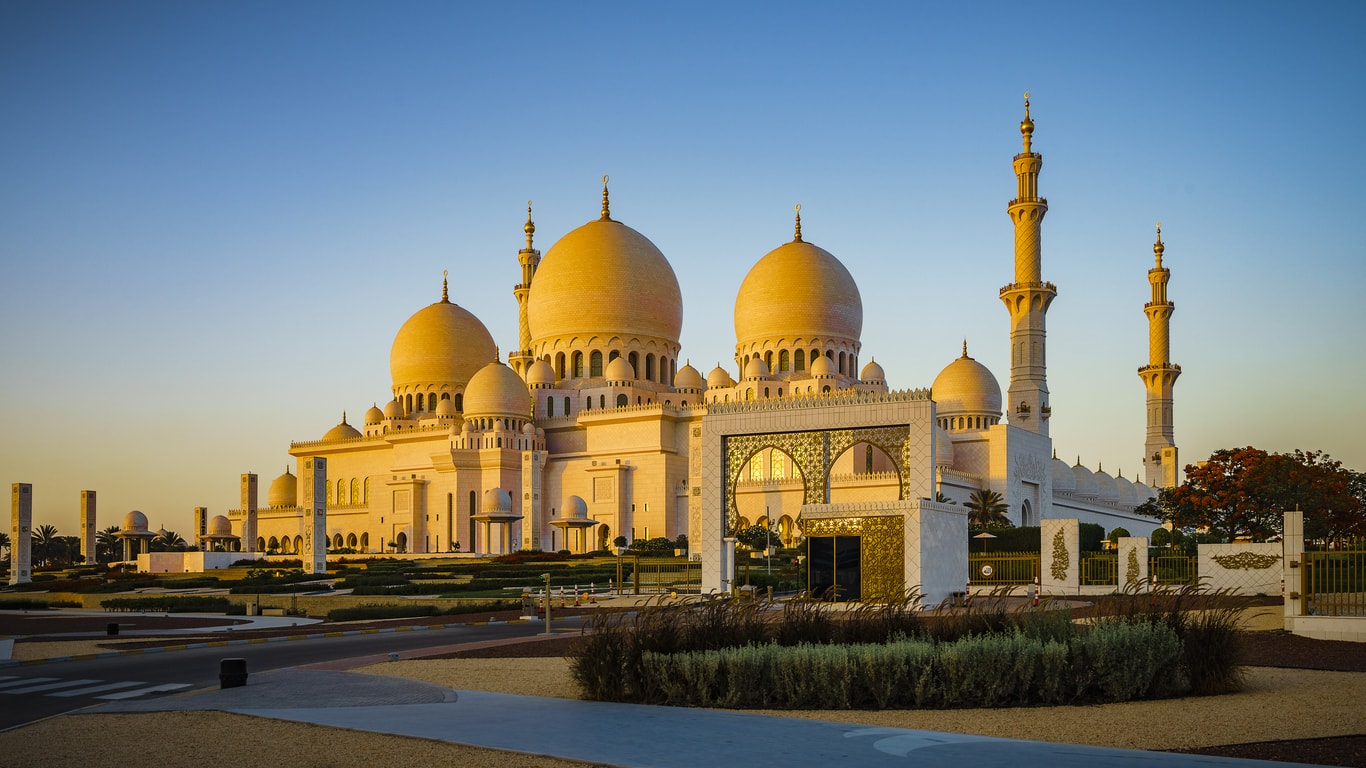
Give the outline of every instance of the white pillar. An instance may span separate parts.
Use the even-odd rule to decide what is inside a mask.
[[[305,572],[315,574],[326,573],[327,528],[326,523],[327,462],[323,456],[304,459],[299,480],[304,488],[303,546],[300,553]]]
[[[1295,618],[1302,614],[1304,586],[1303,581],[1305,552],[1304,547],[1303,512],[1299,510],[1284,512],[1282,573],[1284,582],[1284,629],[1294,632]]]
[[[84,564],[89,565],[96,564],[96,492],[92,490],[84,490],[80,492],[81,540],[82,551],[84,555]]]
[[[1118,559],[1118,585],[1121,590],[1137,588],[1141,591],[1146,591],[1149,579],[1149,560],[1148,555],[1149,541],[1147,537],[1120,537],[1117,543]]]
[[[1043,593],[1051,595],[1078,594],[1080,579],[1079,520],[1047,518],[1041,521],[1041,543],[1040,582]]]
[[[10,539],[10,584],[30,583],[32,574],[31,569],[32,486],[27,483],[13,483],[12,488],[12,515]]]

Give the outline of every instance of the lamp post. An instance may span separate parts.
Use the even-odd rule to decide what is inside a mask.
[[[545,583],[544,595],[545,607],[545,630],[543,634],[547,635],[551,635],[551,612],[552,604],[550,592],[551,576],[548,572],[541,575]]]

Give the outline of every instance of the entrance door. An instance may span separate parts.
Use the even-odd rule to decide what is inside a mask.
[[[811,537],[807,539],[808,553],[808,589],[810,594],[818,599],[830,600],[838,602],[861,600],[861,538],[856,536],[839,536],[835,537]]]

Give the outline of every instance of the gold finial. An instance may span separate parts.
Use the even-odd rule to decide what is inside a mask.
[[[1076,462],[1076,466],[1081,466],[1080,458],[1078,454],[1077,456]]]
[[[1030,94],[1027,90],[1024,94],[1025,116],[1020,125],[1023,141],[1023,149],[1024,153],[1030,153],[1032,134],[1034,130],[1034,124],[1030,115]]]
[[[602,177],[603,188],[602,201],[601,220],[610,221],[609,194],[608,188],[609,176],[605,173]]]
[[[524,226],[524,230],[526,237],[526,250],[532,250],[533,237],[535,230],[535,226],[532,217],[532,204],[529,199],[527,206],[527,221]]]
[[[1053,460],[1057,460],[1057,452],[1055,447],[1052,452],[1052,456]]]
[[[1153,247],[1156,259],[1156,268],[1162,269],[1162,258],[1165,248],[1161,238],[1161,222],[1159,221],[1156,225],[1157,234],[1155,243]]]
[[[801,207],[800,203],[794,206],[795,214],[795,225],[794,242],[802,242],[801,221],[800,213]]]
[[[442,297],[441,301],[444,303],[449,303],[448,290],[448,271],[443,269],[443,278]]]
[[[342,425],[346,424],[346,412],[344,409],[341,421]]]
[[[967,359],[968,355],[968,351],[966,338],[963,339],[962,346],[962,357]]]

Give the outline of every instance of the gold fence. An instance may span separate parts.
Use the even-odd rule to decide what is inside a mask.
[[[1032,584],[1040,574],[1040,552],[1009,552],[991,553],[969,553],[969,579],[972,584],[986,586]]]
[[[1366,616],[1366,538],[1334,542],[1322,549],[1303,552],[1302,575],[1304,610],[1306,615],[1328,616]]]
[[[701,594],[701,562],[678,558],[651,558],[636,556],[619,556],[617,560],[617,589],[619,594],[643,595],[676,592]]]
[[[1118,585],[1118,559],[1117,555],[1084,554],[1080,560],[1080,585]]]
[[[1195,583],[1198,579],[1197,557],[1182,555],[1157,555],[1149,557],[1149,577],[1159,584],[1169,584],[1178,585]]]

